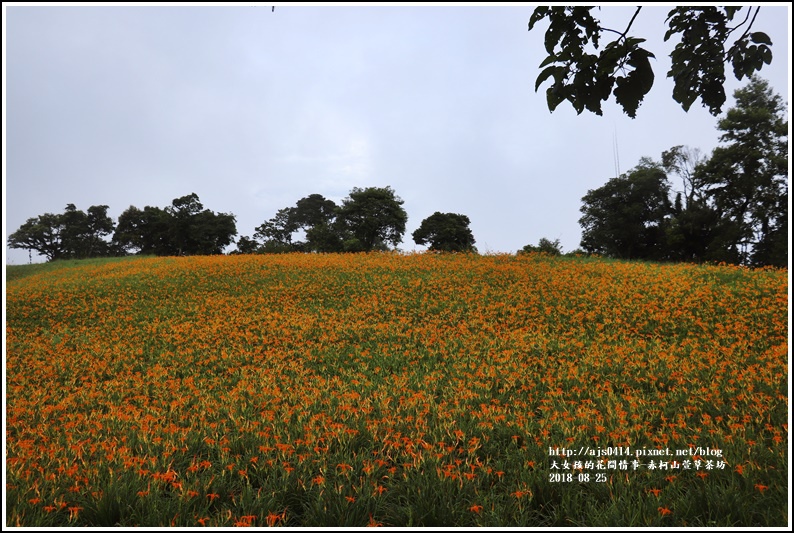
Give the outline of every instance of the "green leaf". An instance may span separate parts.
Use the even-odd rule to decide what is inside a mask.
[[[631,49],[635,48],[641,43],[646,41],[646,39],[639,38],[633,37],[629,37],[625,39],[625,44],[626,48],[631,48]]]
[[[536,80],[535,88],[535,92],[537,92],[540,85],[547,79],[552,75],[555,74],[561,70],[564,70],[564,67],[558,66],[549,66],[540,73]]]
[[[548,15],[550,11],[550,7],[537,7],[534,11],[529,21],[528,27],[528,31],[531,31],[536,23],[544,19]]]
[[[688,29],[687,21],[691,18],[690,9],[685,7],[679,7],[670,11],[666,20],[668,23],[669,29],[665,34],[664,41],[666,42],[673,34],[682,32]]]
[[[559,89],[556,85],[547,89],[546,93],[547,97],[547,104],[550,111],[553,112],[556,108],[565,98],[559,93]]]
[[[653,85],[654,79],[654,74],[649,59],[650,58],[655,56],[646,50],[639,49],[628,63],[636,68],[635,69],[632,74],[637,77],[637,83],[643,93],[643,96],[649,92]]]
[[[544,45],[546,50],[550,55],[554,55],[554,49],[565,32],[565,29],[561,21],[557,19],[553,19],[545,35]]]
[[[760,49],[761,55],[765,64],[769,65],[772,61],[772,53],[771,49],[765,46],[761,46]]]
[[[728,6],[724,7],[726,14],[727,21],[728,20],[732,20],[736,12],[742,9],[742,7],[738,6]]]
[[[540,64],[538,68],[542,68],[554,62],[558,61],[558,56],[552,54],[552,55],[547,56],[547,58]]]
[[[598,73],[602,75],[610,75],[615,72],[618,66],[625,57],[625,49],[620,46],[616,46],[616,41],[606,46],[599,56],[597,63]]]
[[[703,104],[708,107],[710,112],[715,116],[721,112],[721,108],[725,101],[726,97],[723,86],[724,80],[712,79],[704,83],[700,91]]]
[[[578,98],[572,98],[574,99],[569,99],[577,113],[577,115],[582,113],[585,107],[584,101],[582,99]]]
[[[616,79],[616,86],[614,93],[617,103],[623,107],[625,113],[632,118],[636,118],[636,112],[640,103],[652,87],[654,79],[653,71],[648,58],[654,56],[645,49],[636,49],[631,54],[627,63],[635,69],[625,77]]]
[[[773,45],[771,40],[766,33],[760,32],[755,32],[750,34],[750,38],[752,42],[760,44]]]

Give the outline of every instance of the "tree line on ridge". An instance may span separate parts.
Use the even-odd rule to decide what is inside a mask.
[[[788,265],[788,126],[783,99],[772,92],[766,81],[753,76],[747,86],[734,92],[736,103],[718,123],[722,143],[707,159],[696,149],[678,145],[662,153],[660,162],[643,157],[635,168],[588,192],[582,199],[580,224],[582,228],[581,250],[572,251],[617,258],[663,261],[722,262],[755,266]],[[36,251],[51,260],[128,255],[219,255],[236,242],[234,253],[337,252],[362,252],[392,249],[402,242],[408,216],[393,188],[387,187],[354,188],[339,205],[317,193],[306,196],[256,227],[252,237],[238,236],[235,215],[206,210],[195,193],[177,198],[166,208],[129,206],[115,222],[107,215],[108,205],[92,206],[85,213],[69,203],[62,214],[47,213],[29,219],[8,238],[8,247]],[[477,252],[467,215],[437,212],[424,219],[412,236],[415,243],[434,251]],[[537,246],[528,245],[518,252],[562,253],[559,242],[542,238]],[[674,191],[669,176],[677,175],[684,190]]]

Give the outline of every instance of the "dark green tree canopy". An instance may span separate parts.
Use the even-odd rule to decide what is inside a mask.
[[[234,214],[216,213],[204,208],[196,194],[193,193],[173,200],[171,205],[163,209],[156,207],[147,206],[141,210],[132,205],[120,215],[118,226],[113,238],[114,243],[122,250],[136,252],[143,254],[170,255],[210,255],[223,253],[224,248],[233,243],[233,238],[237,233]]]
[[[292,212],[293,220],[297,227],[305,231],[306,242],[302,244],[302,248],[310,252],[337,252],[342,250],[342,237],[333,229],[338,209],[337,205],[331,200],[325,198],[319,194],[313,194],[298,201]]]
[[[90,206],[87,213],[77,209],[73,204],[68,204],[63,215],[63,230],[61,234],[64,249],[69,258],[84,258],[107,255],[110,250],[109,244],[104,238],[113,233],[115,225],[113,221],[107,214],[108,205]]]
[[[307,197],[303,198],[297,202],[293,210],[292,215],[294,223],[300,228],[308,230],[309,228],[320,225],[326,225],[331,223],[335,216],[337,207],[333,201],[325,198],[319,194],[312,194]]]
[[[63,229],[62,216],[50,213],[46,213],[35,218],[30,218],[16,231],[9,236],[7,245],[11,248],[32,250],[44,256],[50,261],[62,258],[64,251],[61,239],[61,233]]]
[[[257,252],[259,246],[257,242],[253,239],[246,236],[241,236],[237,242],[237,246],[236,250],[231,253],[236,254],[253,254]]]
[[[546,238],[541,238],[537,246],[529,245],[524,246],[518,253],[545,253],[551,255],[562,255],[562,250],[559,238],[552,241]]]
[[[669,196],[671,187],[661,166],[648,159],[643,159],[640,164],[628,173],[610,180],[602,187],[589,191],[583,198],[582,217],[579,221],[583,229],[581,245],[587,252],[625,259],[662,259],[666,256],[665,241],[666,224],[673,211]]]
[[[294,208],[285,208],[279,210],[274,217],[255,228],[254,239],[263,243],[267,251],[274,252],[280,251],[284,252],[291,251],[295,251],[292,240],[292,235],[299,229],[293,218]]]
[[[185,219],[198,214],[204,209],[204,207],[196,193],[191,193],[191,194],[172,200],[172,205],[165,208],[166,212],[177,218],[185,218]]]
[[[111,253],[111,244],[104,239],[114,231],[114,221],[107,215],[108,205],[91,206],[87,213],[77,209],[74,204],[68,204],[62,214],[46,213],[35,218],[28,219],[18,230],[9,236],[8,243],[11,248],[34,250],[50,260],[61,259],[75,259],[107,255]]]
[[[340,206],[318,194],[313,194],[301,199],[292,207],[280,209],[274,217],[256,228],[254,239],[262,244],[257,250],[267,253],[296,252],[328,252],[386,250],[388,246],[401,242],[408,215],[401,206],[403,202],[390,187],[371,187],[366,189],[354,188]],[[296,232],[305,231],[305,241],[295,241]]]
[[[225,248],[234,242],[234,237],[237,233],[235,215],[228,213],[215,213],[209,210],[204,210],[193,217],[190,237],[188,241],[191,247],[187,249],[186,253],[201,255],[213,255],[222,254]]]
[[[781,97],[773,92],[766,81],[752,76],[749,85],[734,92],[736,103],[718,123],[723,144],[715,149],[707,162],[697,168],[695,179],[708,197],[710,204],[722,219],[726,219],[734,226],[737,239],[734,244],[738,247],[742,262],[756,265],[769,264],[787,266],[788,216],[788,122],[786,118],[786,107]]]
[[[388,186],[384,188],[374,187],[353,189],[337,211],[336,225],[339,231],[348,235],[345,239],[345,249],[351,251],[369,251],[387,248],[390,243],[393,247],[401,242],[408,217],[406,211],[402,208],[403,200],[398,197],[393,189]]]
[[[677,145],[663,152],[661,162],[664,169],[668,174],[673,173],[678,175],[682,182],[684,199],[689,203],[699,200],[703,201],[703,190],[701,185],[696,181],[695,172],[696,168],[704,162],[706,158],[699,149],[681,145]]]
[[[474,251],[475,240],[469,227],[470,221],[468,217],[460,214],[435,212],[434,214],[423,220],[420,226],[412,235],[415,243],[419,245],[429,245],[429,249],[433,251],[460,252]]]
[[[770,265],[784,267],[788,265],[788,180],[788,125],[785,105],[781,97],[772,92],[767,82],[752,75],[748,84],[734,93],[736,103],[718,123],[722,143],[707,159],[696,150],[683,146],[676,146],[663,152],[661,164],[645,159],[629,174],[610,180],[603,187],[589,192],[583,199],[581,224],[583,228],[582,246],[588,251],[616,257],[658,260],[724,262],[754,266]],[[673,205],[669,202],[670,186],[664,171],[678,174],[682,181],[684,192],[677,192]]]
[[[183,197],[174,199],[171,206],[165,208],[165,212],[170,215],[169,226],[171,243],[178,255],[213,255],[223,253],[224,248],[233,242],[233,238],[237,233],[234,214],[216,213],[204,208],[196,193],[192,193]]]
[[[337,207],[335,203],[319,194],[312,194],[301,199],[292,207],[280,209],[274,217],[256,228],[254,239],[262,243],[262,251],[270,253],[302,251],[327,252],[341,251],[341,241],[331,228],[336,217]],[[295,234],[301,230],[305,232],[306,242],[293,241]]]
[[[594,7],[537,7],[528,22],[530,32],[540,21],[547,20],[549,24],[545,34],[545,48],[548,55],[540,65],[543,70],[537,77],[535,91],[550,77],[553,83],[546,91],[548,108],[552,111],[563,101],[569,101],[579,115],[584,109],[602,115],[601,103],[613,95],[626,114],[634,118],[640,104],[653,85],[654,75],[650,60],[655,55],[642,46],[646,39],[630,35],[631,27],[643,7],[638,7],[624,30],[605,28],[593,15]],[[667,75],[674,80],[673,99],[686,110],[699,98],[714,116],[719,114],[726,99],[724,88],[726,64],[730,65],[735,76],[739,80],[758,71],[772,60],[771,41],[765,33],[751,31],[759,7],[719,6],[688,6],[673,8],[668,14],[665,41],[680,35],[680,40],[671,54],[672,66]],[[605,34],[618,36],[601,48]]]
[[[117,227],[113,237],[113,242],[123,251],[143,254],[168,255],[175,255],[177,251],[172,242],[169,232],[171,217],[169,213],[159,207],[146,206],[142,211],[135,206],[131,206],[119,216]]]

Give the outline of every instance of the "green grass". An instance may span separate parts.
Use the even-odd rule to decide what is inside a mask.
[[[23,279],[32,276],[44,274],[49,274],[60,275],[66,270],[77,267],[83,268],[88,267],[100,267],[103,265],[121,262],[145,260],[148,256],[130,256],[126,257],[98,258],[75,260],[77,259],[65,260],[58,260],[49,262],[24,265],[6,265],[6,278],[7,282]]]

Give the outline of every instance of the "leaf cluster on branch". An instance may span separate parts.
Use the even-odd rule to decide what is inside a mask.
[[[537,7],[529,20],[528,28],[531,32],[540,21],[548,21],[544,44],[547,56],[540,64],[541,71],[536,80],[535,91],[547,80],[553,81],[546,91],[548,109],[553,112],[563,101],[569,101],[579,115],[585,109],[602,116],[602,103],[612,96],[628,116],[635,118],[639,106],[654,84],[655,79],[650,60],[657,57],[643,45],[646,39],[630,35],[631,28],[643,8],[638,6],[623,32],[605,27],[592,15],[594,7],[574,6]],[[736,78],[740,80],[772,62],[771,40],[766,33],[751,30],[760,8],[732,6],[685,6],[672,8],[666,19],[668,29],[664,36],[665,42],[676,36],[680,39],[671,54],[672,66],[666,75],[674,80],[673,98],[687,112],[698,97],[712,115],[718,116],[726,99],[724,88],[726,64],[730,65]],[[618,36],[601,48],[606,34]]]

